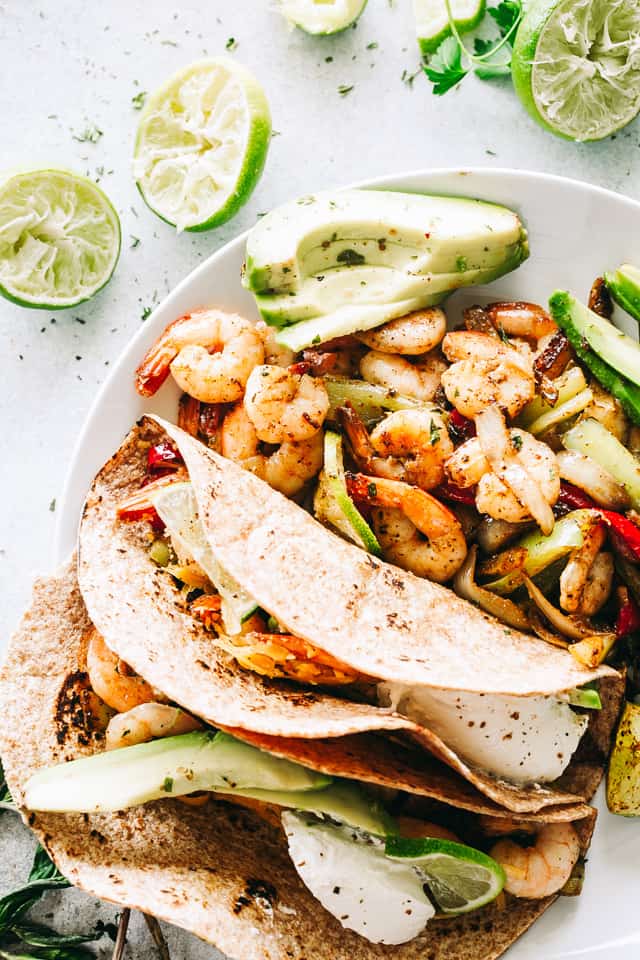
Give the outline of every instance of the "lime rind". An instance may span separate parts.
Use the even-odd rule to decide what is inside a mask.
[[[75,306],[91,298],[108,283],[118,262],[121,244],[121,231],[118,215],[104,192],[90,179],[66,170],[44,169],[20,172],[8,177],[0,186],[0,294],[20,306],[36,309],[58,310]]]
[[[385,855],[391,859],[411,863],[423,876],[440,911],[449,915],[456,915],[471,912],[493,901],[503,889],[506,881],[505,872],[499,863],[477,849],[452,841],[436,838],[404,838],[391,836],[386,839]]]
[[[600,140],[616,132],[630,122],[640,112],[640,5],[635,3],[613,3],[609,0],[537,0],[526,11],[515,40],[512,59],[512,75],[515,89],[528,112],[544,128],[563,138],[580,142]]]
[[[182,231],[199,232],[217,227],[232,218],[246,202],[255,188],[263,171],[271,137],[271,118],[269,105],[263,89],[250,71],[230,58],[221,57],[198,61],[180,70],[148,98],[139,123],[134,153],[134,174],[138,188],[145,202],[162,220]]]
[[[624,264],[613,273],[605,273],[604,277],[606,285],[614,301],[628,313],[635,320],[640,324],[640,269],[630,264]]]
[[[429,55],[433,53],[444,39],[452,33],[446,6],[445,0],[413,0],[413,8],[418,42],[423,55]],[[455,26],[460,35],[476,28],[486,13],[486,0],[451,0],[451,10]]]
[[[280,0],[280,11],[290,25],[298,28],[308,34],[315,36],[330,36],[342,32],[356,23],[366,7],[367,0],[302,0]]]

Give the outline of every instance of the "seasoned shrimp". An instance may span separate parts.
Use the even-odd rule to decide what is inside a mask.
[[[112,750],[147,742],[156,739],[188,733],[203,728],[203,724],[193,716],[179,708],[156,702],[145,702],[117,715],[111,719],[106,731],[106,750]]]
[[[615,568],[613,554],[607,551],[601,551],[596,557],[588,572],[579,603],[578,612],[584,616],[590,617],[598,613],[607,601],[611,593]]]
[[[360,468],[379,477],[401,480],[428,490],[438,485],[444,478],[444,464],[453,452],[453,447],[442,412],[438,408],[395,411],[387,415],[373,430],[369,436],[363,422],[352,407],[344,407],[341,412],[342,421],[356,459]]]
[[[491,334],[472,331],[456,331],[445,336],[443,343],[444,355],[453,363],[441,376],[442,385],[448,400],[462,415],[471,419],[489,405],[496,404],[512,418],[535,396],[535,380],[532,357],[530,350],[520,350],[497,341]]]
[[[326,388],[322,380],[305,374],[298,374],[273,365],[261,365],[254,368],[247,382],[244,403],[245,409],[259,440],[270,443],[278,443],[308,440],[319,431],[326,417],[330,403]]]
[[[514,337],[538,342],[544,338],[555,333],[558,329],[556,323],[542,306],[527,302],[517,301],[494,302],[484,307],[494,327],[499,333]]]
[[[583,541],[581,545],[573,550],[567,563],[560,577],[560,606],[565,610],[572,613],[577,612],[581,607],[582,597],[591,571],[606,538],[606,530],[604,524],[600,522],[596,513],[592,522],[583,528]],[[607,569],[608,565],[606,560],[604,567],[601,561],[595,571],[596,577],[599,574],[605,578],[602,584],[603,590],[607,584],[610,592],[612,573],[608,576]],[[592,604],[597,594],[597,580],[588,593]]]
[[[353,498],[376,508],[372,512],[373,526],[386,559],[415,574],[439,582],[445,582],[454,576],[464,561],[467,553],[467,545],[461,525],[453,513],[427,492],[399,481],[357,474],[348,476],[348,489]]]
[[[530,519],[532,515],[528,506],[509,485],[494,472],[478,438],[474,437],[464,442],[446,462],[446,472],[452,482],[458,487],[465,488],[477,485],[476,496],[476,506],[479,512],[495,519],[517,524]],[[558,465],[553,451],[544,443],[535,439],[532,435],[521,429],[510,429],[508,433],[512,449],[508,453],[528,475],[536,485],[544,501],[550,506],[557,501],[560,491],[560,481]]]
[[[390,321],[381,326],[365,332],[357,334],[357,338],[372,350],[385,354],[399,354],[407,356],[422,355],[429,352],[440,344],[446,332],[446,316],[440,308],[432,307],[414,311],[409,314]]]
[[[360,361],[359,369],[364,380],[384,387],[400,395],[427,402],[432,401],[438,391],[443,373],[448,367],[438,347],[434,350],[411,360],[401,356],[393,356],[373,350],[364,355]]]
[[[167,327],[160,337],[147,353],[136,372],[136,389],[143,397],[153,396],[162,385],[170,372],[181,389],[195,399],[208,403],[220,403],[233,402],[242,397],[248,377],[255,366],[262,363],[264,358],[264,345],[259,333],[251,322],[237,315],[214,309],[198,310],[179,318]]]
[[[274,451],[268,454],[261,452],[259,440],[254,427],[248,416],[243,403],[238,403],[227,414],[221,427],[221,451],[223,455],[237,462],[244,468],[254,473],[275,489],[290,497],[299,492],[322,468],[323,458],[323,433],[320,429],[310,439],[299,441],[285,441]]]
[[[580,841],[572,824],[567,822],[555,822],[543,826],[537,835],[534,846],[523,847],[509,839],[501,839],[491,850],[489,855],[503,867],[507,878],[505,890],[517,898],[540,899],[558,892],[567,882],[580,855]]]
[[[149,684],[138,675],[107,646],[102,635],[93,627],[89,637],[86,658],[90,684],[97,696],[108,705],[119,712],[126,711],[157,698],[157,693]]]

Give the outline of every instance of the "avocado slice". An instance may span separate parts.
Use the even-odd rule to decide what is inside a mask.
[[[589,709],[598,710],[602,709],[602,703],[597,689],[590,684],[567,691],[566,698],[571,705],[585,709]]]
[[[391,319],[438,302],[455,289],[471,284],[489,282],[517,267],[528,255],[527,234],[517,214],[503,207],[477,200],[371,190],[347,190],[304,197],[275,209],[254,227],[249,235],[243,284],[254,293],[261,315],[268,324],[283,328],[277,339],[294,350],[335,337],[375,327]]]
[[[297,792],[320,790],[332,783],[332,778],[282,758],[276,757],[222,732],[198,731],[85,757],[39,771],[26,783],[24,804],[30,809],[57,812],[104,812],[120,810],[169,796],[179,796],[202,790],[216,790],[227,793],[254,790]]]
[[[626,816],[640,816],[640,705],[628,702],[624,706],[617,732],[614,747],[610,757],[607,781],[607,804],[611,813]]]
[[[640,324],[640,269],[630,264],[623,264],[613,273],[607,272],[604,276],[605,283],[614,301],[628,313],[635,320]]]
[[[640,425],[640,386],[622,373],[621,366],[632,372],[636,380],[640,381],[640,348],[636,342],[573,298],[568,292],[556,291],[549,300],[552,317],[566,335],[579,358],[606,390],[619,400],[626,413],[635,424]],[[630,354],[625,358],[628,349]]]

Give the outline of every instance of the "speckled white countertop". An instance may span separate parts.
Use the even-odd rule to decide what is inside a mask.
[[[2,514],[0,520],[1,648],[27,600],[33,575],[50,569],[56,503],[80,425],[110,366],[140,323],[144,308],[154,305],[202,259],[255,222],[256,215],[293,196],[386,173],[423,167],[472,165],[528,168],[581,178],[640,198],[640,126],[636,123],[610,141],[589,145],[566,144],[537,128],[523,111],[507,82],[487,84],[471,78],[443,98],[434,97],[422,75],[409,84],[402,78],[419,68],[409,0],[371,0],[357,28],[334,38],[311,38],[287,28],[271,0],[180,0],[113,0],[89,5],[83,0],[0,0],[0,135],[2,168],[55,165],[72,168],[98,179],[122,216],[123,254],[111,284],[89,304],[65,312],[27,311],[0,301],[0,393]],[[132,181],[130,157],[137,118],[131,99],[141,91],[152,90],[174,70],[199,57],[223,53],[230,37],[237,42],[232,54],[253,70],[262,83],[272,106],[274,135],[265,173],[250,202],[235,220],[212,233],[178,236],[145,207]],[[0,818],[0,894],[26,875],[32,841],[7,813]],[[110,920],[115,912],[75,893],[65,895],[63,911],[58,894],[46,901],[58,924],[91,923],[98,914]],[[215,951],[176,931],[169,932],[173,960],[214,957]],[[142,923],[133,922],[129,956],[150,957],[151,948]],[[103,133],[95,143],[78,141],[85,129],[94,126]],[[354,86],[346,96],[339,95],[339,85]],[[567,223],[567,250],[571,243],[571,225]]]

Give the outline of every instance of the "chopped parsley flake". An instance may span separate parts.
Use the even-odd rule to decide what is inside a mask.
[[[339,95],[343,97],[349,94],[354,88],[355,84],[348,85],[342,84],[337,87]]]
[[[441,431],[439,427],[432,418],[431,420],[429,429],[430,433],[430,443],[432,446],[438,443],[440,436]]]
[[[456,259],[456,267],[459,272],[463,272],[467,270],[467,258],[464,256],[458,256]]]
[[[521,450],[523,444],[523,440],[521,435],[515,434],[512,438],[512,445],[517,451]]]
[[[88,127],[80,134],[73,134],[73,139],[82,143],[84,142],[97,143],[99,139],[103,136],[103,131],[99,129],[96,125]]]
[[[173,791],[174,780],[170,777],[166,777],[163,782],[162,786],[162,790],[167,793],[172,793]]]
[[[135,110],[141,110],[143,107],[146,99],[147,93],[146,91],[140,91],[131,98],[132,105]]]
[[[225,47],[226,51],[231,51],[235,50],[238,46],[238,41],[233,37],[229,37],[226,42]]]
[[[369,483],[367,486],[367,493],[369,497],[374,498],[377,496],[377,488],[375,483]]]

